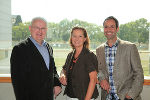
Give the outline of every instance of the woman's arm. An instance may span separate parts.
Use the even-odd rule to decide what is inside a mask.
[[[95,71],[93,71],[89,73],[90,80],[88,88],[86,95],[85,100],[90,100],[93,94],[97,80],[97,72]]]

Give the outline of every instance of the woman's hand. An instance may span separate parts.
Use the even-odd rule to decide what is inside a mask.
[[[106,93],[109,93],[110,87],[110,86],[107,80],[103,80],[100,82],[101,88],[102,88],[108,92]]]
[[[66,75],[61,75],[59,79],[61,83],[61,84],[66,85],[67,85],[67,80],[65,76]]]

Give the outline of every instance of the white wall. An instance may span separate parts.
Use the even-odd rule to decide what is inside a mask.
[[[0,48],[10,48],[12,45],[12,31],[11,16],[11,0],[0,0]]]

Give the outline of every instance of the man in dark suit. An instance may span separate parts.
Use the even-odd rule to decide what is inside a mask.
[[[29,28],[31,35],[31,36],[17,45],[13,48],[10,61],[11,65],[11,74],[12,84],[14,89],[15,97],[16,95],[16,100],[53,100],[53,98],[57,96],[61,91],[61,83],[60,83],[58,78],[59,78],[57,73],[53,56],[53,51],[51,47],[49,45],[44,39],[46,35],[47,31],[47,24],[46,20],[40,17],[37,17],[33,19]]]

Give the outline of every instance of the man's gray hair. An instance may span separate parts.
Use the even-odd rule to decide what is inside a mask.
[[[34,18],[33,18],[31,22],[31,27],[33,23],[35,20],[41,20],[45,22],[47,27],[47,22],[45,18],[41,17],[36,17]]]

